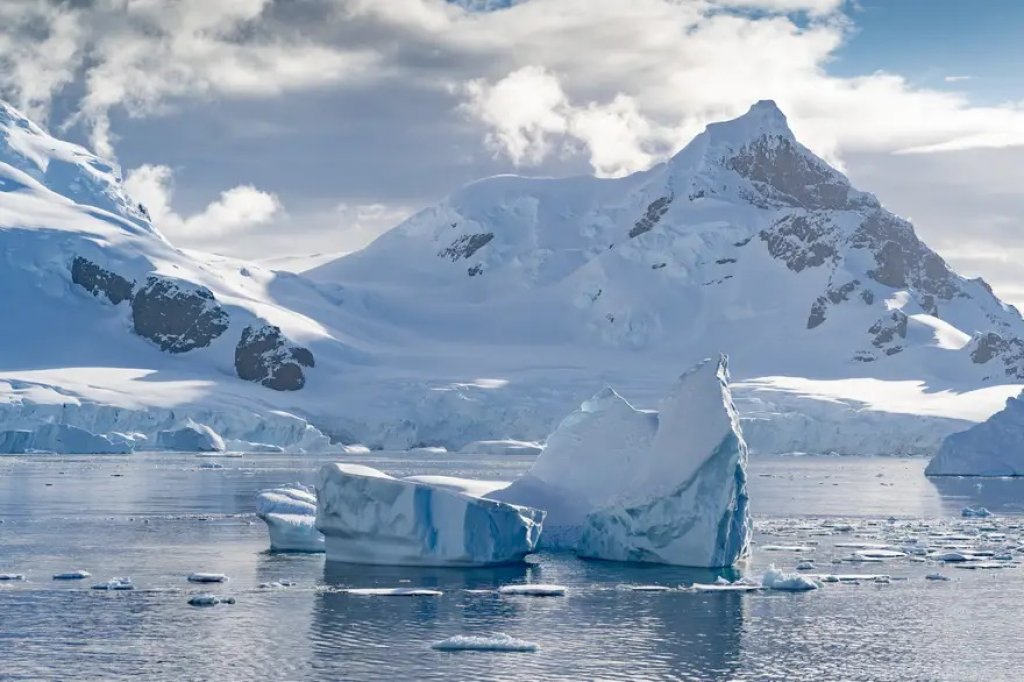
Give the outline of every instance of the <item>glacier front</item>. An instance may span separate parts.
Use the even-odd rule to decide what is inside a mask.
[[[729,567],[748,553],[750,530],[746,476],[747,450],[729,391],[727,361],[724,356],[717,361],[705,360],[680,378],[674,392],[662,402],[659,413],[638,411],[609,388],[601,392],[562,422],[549,439],[548,447],[526,475],[495,496],[504,500],[526,503],[549,510],[552,538],[544,537],[545,546],[574,546],[579,557],[706,567]]]
[[[987,420],[964,431],[951,434],[943,440],[937,453],[929,463],[925,471],[927,476],[1024,476],[1024,394],[1007,399],[1005,407]]]
[[[397,479],[369,467],[351,464],[337,463],[321,466],[316,487],[317,499],[316,528],[325,535],[327,560],[363,564],[421,566],[485,566],[519,562],[536,548],[545,515],[543,511],[473,496],[415,481]]]

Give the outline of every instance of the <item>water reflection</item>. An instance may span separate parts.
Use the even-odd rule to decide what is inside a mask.
[[[944,508],[949,512],[956,514],[965,506],[983,506],[994,513],[1007,513],[1018,514],[1024,512],[1024,477],[988,478],[966,477],[929,477],[928,480],[941,496]]]

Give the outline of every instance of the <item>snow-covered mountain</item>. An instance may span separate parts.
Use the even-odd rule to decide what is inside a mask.
[[[80,148],[55,140],[8,107],[0,108],[0,239],[6,259],[0,310],[13,325],[0,360],[0,427],[21,428],[44,419],[67,421],[94,431],[152,431],[187,417],[212,426],[229,439],[297,447],[322,446],[321,432],[337,440],[386,447],[439,444],[455,448],[485,438],[542,439],[561,415],[609,382],[641,408],[663,393],[681,368],[721,351],[731,354],[735,395],[753,451],[927,452],[945,435],[996,411],[1024,378],[1024,322],[1016,309],[999,301],[983,281],[962,278],[915,236],[914,229],[797,142],[775,103],[762,101],[736,120],[711,125],[670,161],[623,179],[494,177],[468,185],[435,207],[420,212],[362,250],[298,275],[174,248],[151,225],[144,209],[127,197],[113,168]]]

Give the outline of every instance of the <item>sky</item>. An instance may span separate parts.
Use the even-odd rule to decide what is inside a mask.
[[[293,255],[346,253],[474,179],[499,173],[620,176],[665,160],[710,122],[739,115],[758,99],[776,99],[799,139],[900,215],[911,219],[922,237],[966,276],[983,275],[1006,300],[1024,305],[1024,84],[1024,3],[1006,0],[478,0],[4,0],[0,5],[0,95],[60,136],[77,141],[121,164],[130,192],[146,204],[161,230],[180,246],[285,264]]]

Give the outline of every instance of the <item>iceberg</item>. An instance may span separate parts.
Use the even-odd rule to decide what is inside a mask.
[[[270,539],[270,550],[277,552],[298,552],[315,553],[324,552],[324,537],[315,526],[315,521],[317,502],[315,492],[301,483],[289,486],[261,491],[257,496],[257,516],[266,523]]]
[[[554,529],[554,537],[543,536],[544,547],[574,547],[578,555],[585,558],[658,563],[699,567],[727,567],[748,555],[750,528],[746,487],[747,451],[729,389],[727,359],[723,356],[716,361],[706,360],[680,377],[674,392],[664,400],[658,413],[638,410],[609,388],[595,395],[558,426],[530,471],[507,488],[494,494],[495,498],[548,510],[546,533]]]
[[[420,566],[485,566],[519,562],[536,548],[545,515],[543,511],[463,494],[416,481],[397,479],[366,466],[337,463],[321,466],[316,487],[317,509],[315,525],[324,535],[327,560],[364,564]]]
[[[986,420],[966,430],[948,435],[943,439],[937,452],[926,468],[925,474],[931,476],[1024,476],[1024,394],[1007,399],[1004,409],[996,413]]]
[[[211,427],[190,420],[186,425],[180,428],[158,431],[156,435],[156,445],[157,449],[181,452],[221,452],[227,449],[223,440]]]

